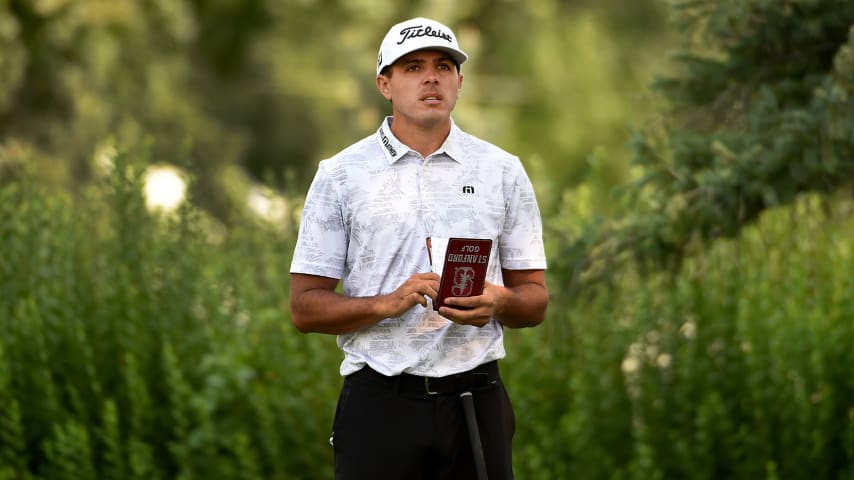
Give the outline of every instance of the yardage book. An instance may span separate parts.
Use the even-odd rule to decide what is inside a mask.
[[[481,295],[484,288],[487,270],[492,244],[492,239],[454,238],[427,238],[428,250],[433,271],[440,275],[440,285],[437,299],[434,303],[434,311],[444,305],[444,300],[449,297],[463,297]]]

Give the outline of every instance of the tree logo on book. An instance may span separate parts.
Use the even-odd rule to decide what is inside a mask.
[[[434,247],[438,248],[438,260],[434,255],[431,259],[434,270],[441,275],[438,294],[433,304],[434,310],[438,311],[448,297],[468,297],[482,294],[487,276],[487,270],[492,247],[492,239],[464,238],[455,237],[446,239],[445,244],[439,239],[434,243],[428,238],[428,247],[432,253]],[[459,305],[452,308],[463,310],[468,309]]]
[[[451,288],[452,295],[463,297],[471,295],[474,283],[475,273],[473,268],[466,266],[463,266],[454,268],[454,282]]]

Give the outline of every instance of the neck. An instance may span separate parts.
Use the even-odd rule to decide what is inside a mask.
[[[449,135],[451,123],[449,119],[440,123],[428,127],[409,124],[396,117],[392,119],[391,130],[395,137],[404,144],[421,155],[425,158],[439,149]]]

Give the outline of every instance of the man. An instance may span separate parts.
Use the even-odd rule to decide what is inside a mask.
[[[497,360],[505,356],[502,327],[533,327],[543,322],[548,301],[541,220],[532,185],[518,158],[459,129],[450,118],[464,81],[459,67],[468,59],[450,28],[430,19],[416,18],[394,25],[382,41],[378,58],[376,84],[381,94],[391,102],[393,115],[383,121],[377,132],[321,163],[307,196],[291,270],[290,306],[293,324],[301,331],[336,334],[344,356],[339,372],[345,377],[333,424],[336,479],[475,479],[475,460],[459,394],[472,391],[483,454],[490,480],[512,478],[511,441],[515,426],[514,414],[498,372]],[[432,272],[425,240],[432,237],[490,238],[494,243],[482,295],[451,298],[436,313],[433,308],[441,277]],[[344,282],[341,293],[336,292],[339,280]]]

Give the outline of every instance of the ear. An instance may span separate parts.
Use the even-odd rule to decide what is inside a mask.
[[[391,91],[389,83],[390,83],[390,79],[384,75],[377,75],[376,80],[376,84],[378,89],[381,93],[387,100],[391,101]]]

